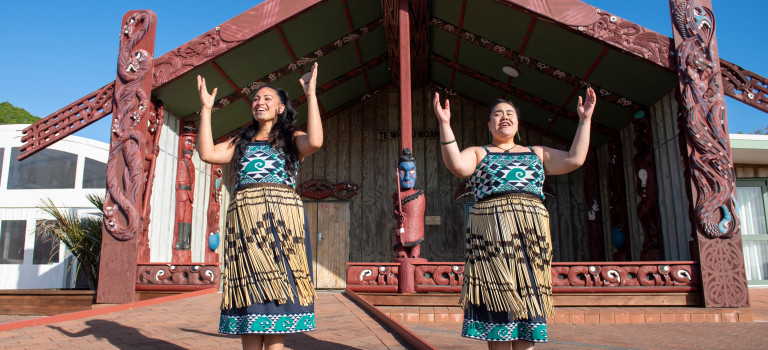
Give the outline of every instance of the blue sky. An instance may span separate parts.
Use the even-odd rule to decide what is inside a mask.
[[[0,22],[0,41],[3,47],[0,57],[0,102],[7,101],[40,117],[44,117],[114,80],[120,23],[123,14],[129,10],[147,8],[153,10],[158,16],[155,53],[158,57],[254,6],[257,2],[233,1],[221,3],[196,1],[56,1],[42,0],[38,1],[1,1],[0,8],[4,20]],[[768,76],[768,33],[761,24],[768,9],[768,0],[713,0],[719,51],[721,57],[763,76]],[[672,36],[668,0],[586,0],[590,4],[667,36]],[[730,133],[750,132],[768,125],[768,114],[728,98],[727,102]],[[77,135],[107,142],[109,137],[109,117],[104,119],[78,132]]]

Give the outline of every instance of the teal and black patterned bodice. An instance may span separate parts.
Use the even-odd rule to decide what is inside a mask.
[[[540,158],[533,151],[520,153],[501,153],[489,152],[487,148],[483,147],[487,153],[478,165],[470,178],[476,200],[479,201],[491,196],[513,193],[529,193],[544,200],[544,195],[542,189],[545,177],[544,168]]]
[[[283,184],[295,187],[296,185],[295,174],[285,170],[286,158],[282,150],[275,149],[267,141],[255,141],[248,144],[239,165],[238,181],[236,187],[236,189],[244,185],[259,183],[272,183]],[[297,161],[296,170],[298,171],[299,165]]]

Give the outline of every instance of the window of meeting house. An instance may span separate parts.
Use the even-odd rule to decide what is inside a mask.
[[[17,160],[20,152],[18,147],[12,148],[8,178],[7,189],[71,189],[75,187],[75,181],[77,161],[77,155],[67,152],[49,149],[44,149],[30,156],[22,161]]]
[[[26,224],[26,220],[2,220],[0,223],[0,264],[23,264]]]
[[[84,163],[83,177],[82,188],[106,188],[106,170],[107,164],[86,157]]]
[[[0,147],[0,178],[2,178],[3,166],[2,166],[4,158],[4,148]]]
[[[49,226],[56,221],[50,220],[39,220],[36,222],[35,233],[35,238],[33,254],[33,264],[40,264],[59,263],[59,252],[60,242],[57,236],[51,233]]]

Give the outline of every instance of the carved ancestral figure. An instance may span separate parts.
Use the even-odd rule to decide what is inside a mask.
[[[420,244],[424,238],[424,223],[425,199],[423,191],[414,189],[417,175],[415,160],[411,153],[410,149],[404,148],[399,159],[398,173],[399,181],[399,190],[393,194],[394,217],[397,221],[397,226],[395,232],[395,249],[397,258],[419,258],[420,252]]]
[[[195,168],[192,159],[197,135],[194,127],[185,124],[179,140],[179,153],[177,172],[176,205],[176,241],[174,246],[174,250],[183,250],[188,251],[191,247],[191,231],[194,194]],[[181,254],[174,253],[174,258]]]

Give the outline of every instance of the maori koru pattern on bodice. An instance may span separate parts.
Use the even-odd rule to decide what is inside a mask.
[[[528,193],[543,199],[544,195],[542,189],[545,176],[542,162],[534,152],[515,153],[494,153],[488,152],[470,178],[476,200],[481,200],[492,195],[511,193]]]
[[[283,184],[296,187],[295,175],[285,170],[286,158],[283,152],[274,148],[264,141],[257,141],[249,144],[243,157],[240,162],[238,176],[238,188],[248,184],[263,183],[272,183]],[[298,171],[298,162],[295,167]]]

